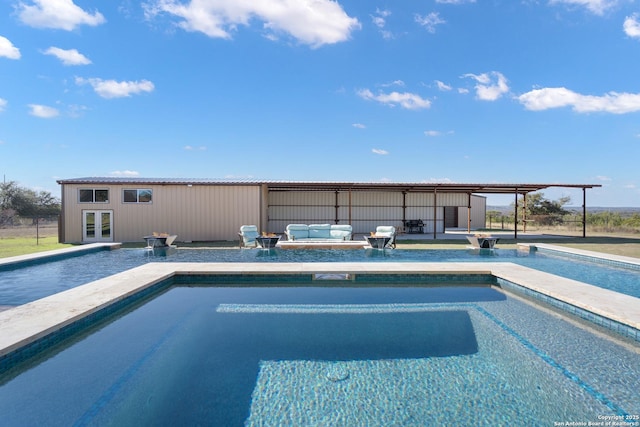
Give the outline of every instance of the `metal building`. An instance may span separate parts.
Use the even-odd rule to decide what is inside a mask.
[[[62,190],[62,211],[59,230],[59,241],[67,243],[110,242],[140,242],[144,236],[157,232],[176,234],[181,242],[228,240],[236,240],[239,227],[244,224],[255,224],[263,232],[282,233],[288,223],[315,223],[352,224],[354,233],[368,233],[380,225],[392,225],[407,232],[442,233],[447,228],[464,228],[470,230],[485,227],[486,198],[476,193],[513,193],[517,196],[552,186],[591,188],[598,185],[490,184],[313,182],[271,181],[243,181],[154,178],[97,178],[59,179]]]

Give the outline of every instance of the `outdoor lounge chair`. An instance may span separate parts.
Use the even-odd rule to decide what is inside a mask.
[[[258,244],[255,238],[259,236],[259,233],[256,225],[242,225],[240,228],[240,232],[238,233],[240,237],[240,247],[257,247]]]
[[[396,248],[396,228],[393,226],[377,226],[375,236],[380,237],[391,237],[391,238],[385,247],[392,248]]]

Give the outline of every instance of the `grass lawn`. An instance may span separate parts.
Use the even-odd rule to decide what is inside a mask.
[[[39,252],[64,248],[73,246],[69,244],[59,244],[57,236],[50,236],[48,237],[43,237],[37,240],[33,237],[22,237],[0,238],[0,258],[15,256]]]

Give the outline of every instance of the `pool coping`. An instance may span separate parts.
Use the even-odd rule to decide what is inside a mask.
[[[70,256],[84,252],[103,249],[117,249],[121,247],[122,243],[90,243],[59,249],[39,252],[28,254],[9,257],[4,258],[0,258],[0,268],[35,261],[43,260],[47,258]]]
[[[555,245],[539,243],[518,243],[518,247],[526,247],[536,249],[540,249],[563,253],[569,255],[586,257],[591,259],[594,258],[609,261],[613,263],[629,264],[640,267],[640,259],[632,257],[626,256],[603,253]]]
[[[460,263],[369,263],[350,262],[346,263],[327,262],[323,263],[150,263],[19,306],[0,312],[0,357],[7,355],[128,297],[135,295],[163,281],[171,280],[177,275],[183,276],[226,275],[331,274],[413,274],[492,275],[498,279],[498,287],[501,280],[570,305],[640,331],[640,299],[598,287],[507,262],[483,263],[464,262]],[[640,332],[635,336],[640,339]]]

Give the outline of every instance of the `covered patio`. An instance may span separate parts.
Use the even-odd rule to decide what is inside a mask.
[[[407,218],[406,212],[407,208],[406,201],[407,195],[415,193],[431,194],[433,198],[433,218],[437,218],[437,210],[440,206],[438,202],[439,195],[454,194],[466,194],[467,206],[467,226],[466,233],[471,233],[471,221],[472,195],[493,194],[514,194],[514,225],[513,238],[518,240],[519,224],[523,225],[523,231],[526,231],[526,211],[518,209],[518,197],[522,195],[526,206],[527,194],[550,188],[569,188],[582,190],[582,237],[586,237],[586,190],[602,186],[598,184],[523,184],[470,184],[448,183],[389,183],[385,182],[375,183],[339,182],[268,182],[263,185],[266,192],[297,191],[311,192],[316,191],[334,191],[336,195],[336,219],[338,215],[338,210],[343,207],[337,201],[337,194],[348,192],[348,220],[351,224],[352,214],[352,195],[356,193],[380,191],[389,192],[397,192],[402,194],[402,220],[403,224],[411,223],[412,219]],[[442,238],[443,233],[437,231],[437,227],[433,226],[431,233],[411,235],[417,238],[424,238],[430,234],[432,239]]]

